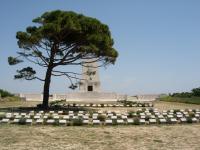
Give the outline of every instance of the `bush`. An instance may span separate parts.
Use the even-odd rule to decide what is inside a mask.
[[[192,95],[195,96],[196,96],[200,97],[200,87],[198,88],[192,89]]]
[[[102,122],[104,122],[106,118],[106,116],[102,115],[98,115],[97,119],[101,121]]]
[[[48,118],[49,119],[53,119],[53,115],[49,115]]]
[[[189,116],[191,117],[195,117],[195,113],[193,112],[189,112]]]
[[[5,119],[5,114],[0,114],[0,119],[1,121],[4,117]]]
[[[104,108],[104,104],[100,104],[102,108],[103,106]]]
[[[152,109],[151,107],[149,110],[150,113],[153,113],[154,111],[153,107]]]
[[[116,119],[112,120],[112,125],[117,125],[118,124]]]
[[[129,113],[128,111],[128,117],[131,118],[133,117],[134,111],[130,111]]]
[[[175,108],[174,113],[180,112],[180,109],[176,109]]]
[[[7,97],[13,97],[14,95],[7,91],[2,89],[0,89],[0,94],[2,98]]]
[[[50,106],[54,106],[60,104],[62,104],[66,102],[66,100],[56,100],[49,103]]]
[[[36,108],[37,107],[39,109],[43,108],[42,107],[42,104],[37,104]]]
[[[172,119],[168,118],[166,119],[167,123],[172,124],[171,120]]]
[[[192,123],[192,118],[190,117],[187,118],[187,123]]]
[[[80,119],[73,119],[72,121],[72,125],[76,126],[80,126],[84,124],[83,123],[82,119],[78,118]]]
[[[140,121],[139,118],[134,118],[134,120],[133,124],[136,125],[140,125]]]
[[[59,125],[59,121],[60,120],[56,119],[53,125],[58,126]]]
[[[150,117],[151,116],[146,116],[145,119],[145,121],[149,121]]]
[[[139,115],[141,113],[143,113],[143,111],[138,110],[136,113]]]
[[[19,121],[20,126],[21,125],[25,125],[26,123],[26,119],[24,118],[20,118]]]
[[[142,108],[143,113],[145,110],[146,112],[146,108]]]
[[[185,92],[177,93],[169,94],[169,97],[173,97],[184,98],[190,98],[194,96],[199,97],[200,97],[200,86],[199,88],[195,88],[190,91],[192,92]]]

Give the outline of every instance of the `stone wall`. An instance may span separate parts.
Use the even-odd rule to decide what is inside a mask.
[[[27,101],[42,101],[42,99],[43,95],[41,94],[28,93],[24,94],[20,93],[19,95],[22,99],[23,98]]]
[[[118,94],[114,93],[98,92],[77,92],[75,93],[68,93],[67,96],[67,101],[117,101],[119,96]]]
[[[155,101],[158,97],[159,99],[159,95],[138,95],[136,96],[139,102],[140,101]]]
[[[65,99],[67,101],[85,101],[89,102],[100,101],[114,101],[121,100],[138,101],[152,101],[157,100],[155,99],[159,97],[159,95],[138,95],[134,97],[129,96],[115,93],[101,92],[71,92],[73,93],[59,94],[54,94],[49,97],[49,99],[50,101],[61,100]],[[20,94],[19,96],[27,101],[42,101],[43,95],[41,94]]]
[[[99,101],[111,101],[124,100],[126,97],[126,95],[120,95],[116,93],[97,92],[96,92],[72,92],[74,93],[60,94],[54,94],[49,97],[49,100],[52,101],[64,99],[68,101],[86,101],[90,102]],[[20,94],[19,96],[27,101],[42,101],[43,95],[41,94]]]

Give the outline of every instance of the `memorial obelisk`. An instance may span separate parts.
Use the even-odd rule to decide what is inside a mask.
[[[97,62],[93,62],[91,63],[86,63],[82,68],[82,76],[79,87],[80,92],[100,92],[100,81],[99,77],[98,66]]]

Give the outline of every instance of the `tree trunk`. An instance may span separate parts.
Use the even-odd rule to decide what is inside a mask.
[[[53,67],[48,67],[46,74],[44,86],[43,91],[43,102],[42,106],[45,110],[46,109],[48,108],[49,96],[49,92],[51,80],[52,68]]]
[[[52,71],[54,67],[53,62],[54,62],[54,58],[56,50],[56,45],[54,45],[51,50],[50,60],[49,63],[46,74],[45,79],[45,81],[43,91],[43,102],[42,106],[45,110],[46,109],[50,106],[48,106],[49,98],[49,92],[51,80]]]

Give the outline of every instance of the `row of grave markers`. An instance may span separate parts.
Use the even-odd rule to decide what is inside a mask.
[[[74,107],[153,107],[153,104],[151,103],[142,103],[128,104],[92,104],[94,103],[88,104],[78,104],[69,103],[65,104],[57,104],[61,106]],[[57,105],[56,103],[55,105]]]
[[[109,124],[156,124],[161,123],[159,124],[170,123],[198,123],[200,120],[200,112],[198,109],[194,110],[181,110],[179,111],[175,110],[171,110],[159,112],[157,109],[150,110],[146,109],[144,110],[140,109],[136,112],[125,112],[121,113],[117,111],[116,112],[108,111],[104,111],[106,112],[101,111],[90,113],[86,111],[77,111],[79,112],[70,111],[66,112],[62,111],[56,111],[58,112],[52,111],[47,112],[41,111],[37,112],[33,111],[31,111],[27,113],[17,113],[19,112],[11,113],[7,113],[0,119],[0,123],[19,123],[23,120],[26,124],[60,124],[73,124],[74,121],[80,121],[80,124],[100,124],[104,125]]]

